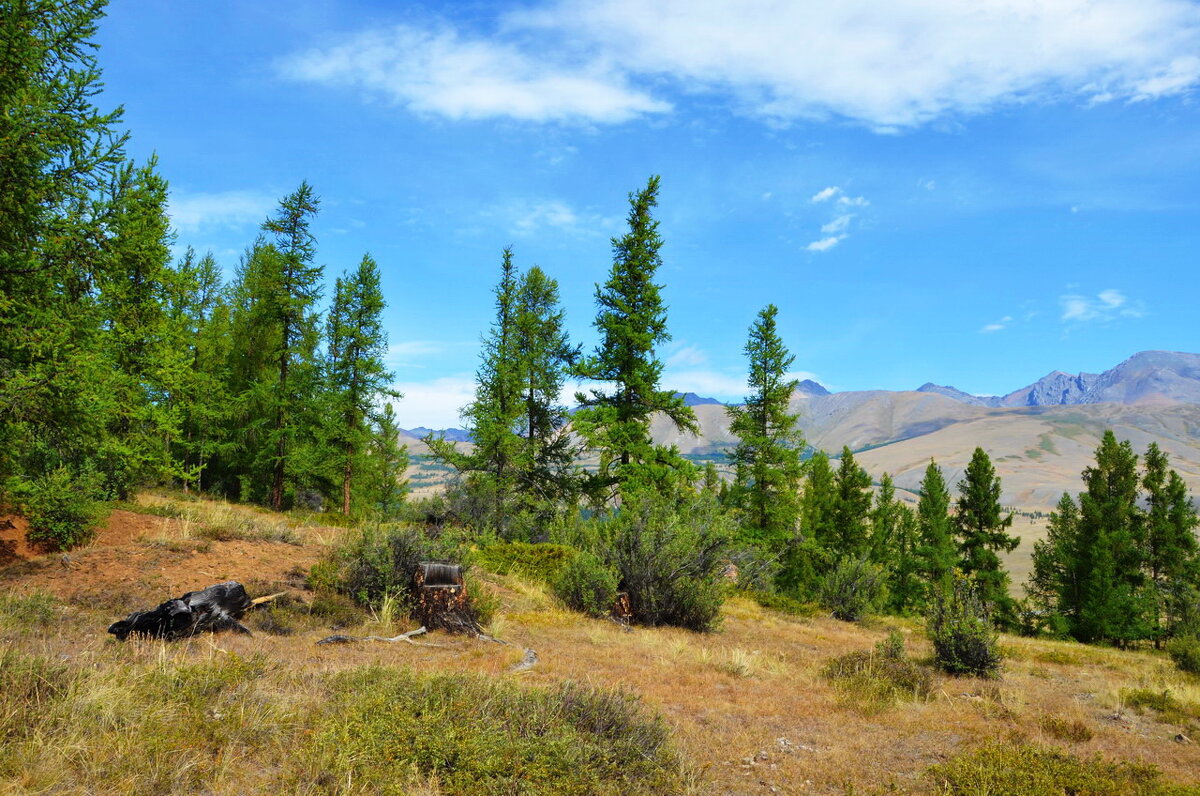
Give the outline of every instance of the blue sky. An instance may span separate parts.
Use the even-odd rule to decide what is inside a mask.
[[[665,386],[734,401],[744,392],[746,330],[761,307],[773,301],[797,371],[835,389],[913,389],[928,380],[983,394],[1008,392],[1055,370],[1099,372],[1142,349],[1200,350],[1195,314],[1200,285],[1200,4],[1176,0],[776,1],[624,0],[429,3],[184,0],[113,0],[98,33],[106,85],[101,105],[124,104],[135,158],[155,153],[170,185],[178,245],[212,250],[229,274],[278,199],[308,179],[324,203],[314,229],[329,282],[369,251],[381,265],[402,425],[454,426],[459,406],[470,398],[480,336],[490,324],[501,249],[511,243],[520,266],[539,265],[559,281],[572,335],[593,346],[594,289],[611,264],[610,238],[622,232],[628,195],[659,173],[664,295],[674,340],[659,352],[667,364]]]

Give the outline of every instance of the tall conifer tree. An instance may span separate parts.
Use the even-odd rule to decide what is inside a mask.
[[[742,406],[727,407],[731,432],[740,439],[731,456],[736,474],[731,499],[741,510],[743,530],[748,539],[774,550],[782,550],[795,534],[800,507],[799,487],[802,471],[800,456],[805,440],[797,425],[798,415],[789,412],[789,402],[798,382],[786,375],[794,359],[778,335],[776,322],[777,308],[772,304],[762,309],[751,328],[745,351],[749,364],[748,384],[751,391]]]
[[[943,590],[948,587],[950,577],[957,562],[957,552],[955,548],[950,509],[951,498],[941,468],[931,459],[922,479],[917,510],[919,541],[917,551],[921,572],[932,588]]]
[[[654,445],[649,434],[650,416],[661,411],[679,430],[694,434],[698,428],[694,413],[677,393],[659,388],[663,365],[655,353],[656,346],[671,339],[666,326],[666,313],[655,278],[662,261],[659,252],[662,243],[652,211],[657,204],[660,178],[652,176],[644,190],[631,194],[627,233],[613,240],[613,263],[608,280],[596,289],[598,313],[594,324],[601,337],[595,353],[583,361],[579,370],[581,377],[613,385],[611,390],[593,389],[590,395],[578,394],[577,399],[583,405],[574,417],[574,428],[601,457],[596,482],[597,497],[602,500],[613,497],[612,490],[651,487],[669,491],[694,480],[694,468],[674,450]]]
[[[1008,592],[1009,577],[998,556],[998,552],[1011,552],[1019,543],[1019,538],[1006,533],[1013,521],[1012,513],[1006,514],[1000,502],[1001,483],[986,452],[977,446],[968,465],[963,479],[959,481],[954,521],[959,543],[959,567],[964,574],[974,578],[978,585],[980,597],[993,606],[993,618],[1000,625],[1013,626],[1016,621],[1015,604]]]
[[[869,526],[871,509],[870,476],[855,460],[849,446],[844,446],[834,481],[837,495],[834,509],[830,550],[836,560],[864,558],[869,552]]]
[[[383,360],[387,350],[387,336],[382,324],[382,314],[386,306],[381,290],[378,266],[369,255],[364,255],[356,271],[338,278],[333,302],[326,321],[327,357],[326,372],[333,418],[330,439],[341,485],[341,510],[344,515],[351,514],[352,488],[356,466],[361,466],[381,404],[385,399],[402,397],[389,387],[393,377],[387,370]]]
[[[317,338],[315,305],[320,296],[320,280],[323,268],[314,264],[316,243],[311,231],[311,221],[318,211],[319,202],[308,182],[302,182],[295,192],[283,198],[276,213],[264,222],[262,230],[275,240],[267,262],[272,265],[273,290],[266,309],[271,322],[279,334],[275,360],[277,375],[273,400],[274,425],[270,437],[273,459],[270,506],[277,511],[283,508],[289,454],[301,429],[309,425],[300,418],[310,402],[317,388],[315,361]]]

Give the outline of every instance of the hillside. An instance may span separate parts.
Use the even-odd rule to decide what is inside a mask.
[[[408,627],[403,620],[376,616],[321,618],[299,576],[344,531],[241,507],[144,497],[142,506],[115,512],[93,546],[73,552],[69,568],[52,555],[0,568],[0,666],[49,666],[54,680],[73,683],[67,692],[46,691],[36,713],[23,714],[39,734],[31,739],[17,732],[0,754],[0,791],[131,792],[136,782],[162,793],[371,793],[369,766],[401,764],[409,794],[467,793],[402,766],[419,749],[372,747],[370,736],[349,732],[330,753],[319,742],[345,719],[334,693],[357,705],[367,694],[334,691],[338,677],[470,674],[527,692],[581,679],[601,688],[628,689],[665,720],[685,770],[683,793],[720,794],[891,792],[933,794],[943,790],[930,768],[997,741],[1030,743],[1079,755],[1152,762],[1170,779],[1195,781],[1196,747],[1171,740],[1179,731],[1190,732],[1200,713],[1200,689],[1165,667],[1161,656],[1010,637],[1002,639],[1008,659],[1000,682],[937,676],[928,698],[895,701],[830,683],[821,672],[835,656],[870,648],[897,627],[918,661],[929,653],[915,622],[891,619],[856,624],[781,614],[737,598],[726,604],[719,633],[623,627],[567,612],[537,584],[517,577],[478,573],[501,603],[489,631],[510,644],[502,645],[433,633],[434,647],[380,644],[316,646],[329,633],[393,633]],[[103,627],[129,610],[226,577],[245,578],[254,595],[292,588],[286,606],[252,619],[253,637],[224,634],[181,643],[106,641]],[[436,737],[468,739],[473,716],[435,711],[425,718]],[[1183,712],[1171,719],[1129,695],[1169,691]],[[525,649],[537,650],[538,664],[520,676],[507,673]],[[349,767],[339,785],[314,766],[322,760]]]

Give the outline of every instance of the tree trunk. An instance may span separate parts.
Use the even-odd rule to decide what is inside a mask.
[[[346,458],[343,476],[343,482],[342,489],[343,499],[342,514],[346,516],[350,516],[351,506],[352,457],[353,455],[353,447],[351,443],[347,443],[346,450]]]

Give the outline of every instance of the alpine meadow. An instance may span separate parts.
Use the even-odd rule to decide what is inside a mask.
[[[4,0],[0,23],[0,792],[19,794],[677,794],[1200,795],[1200,352],[1196,324],[1200,7],[1190,0],[928,3],[552,0],[484,5],[355,1]]]

